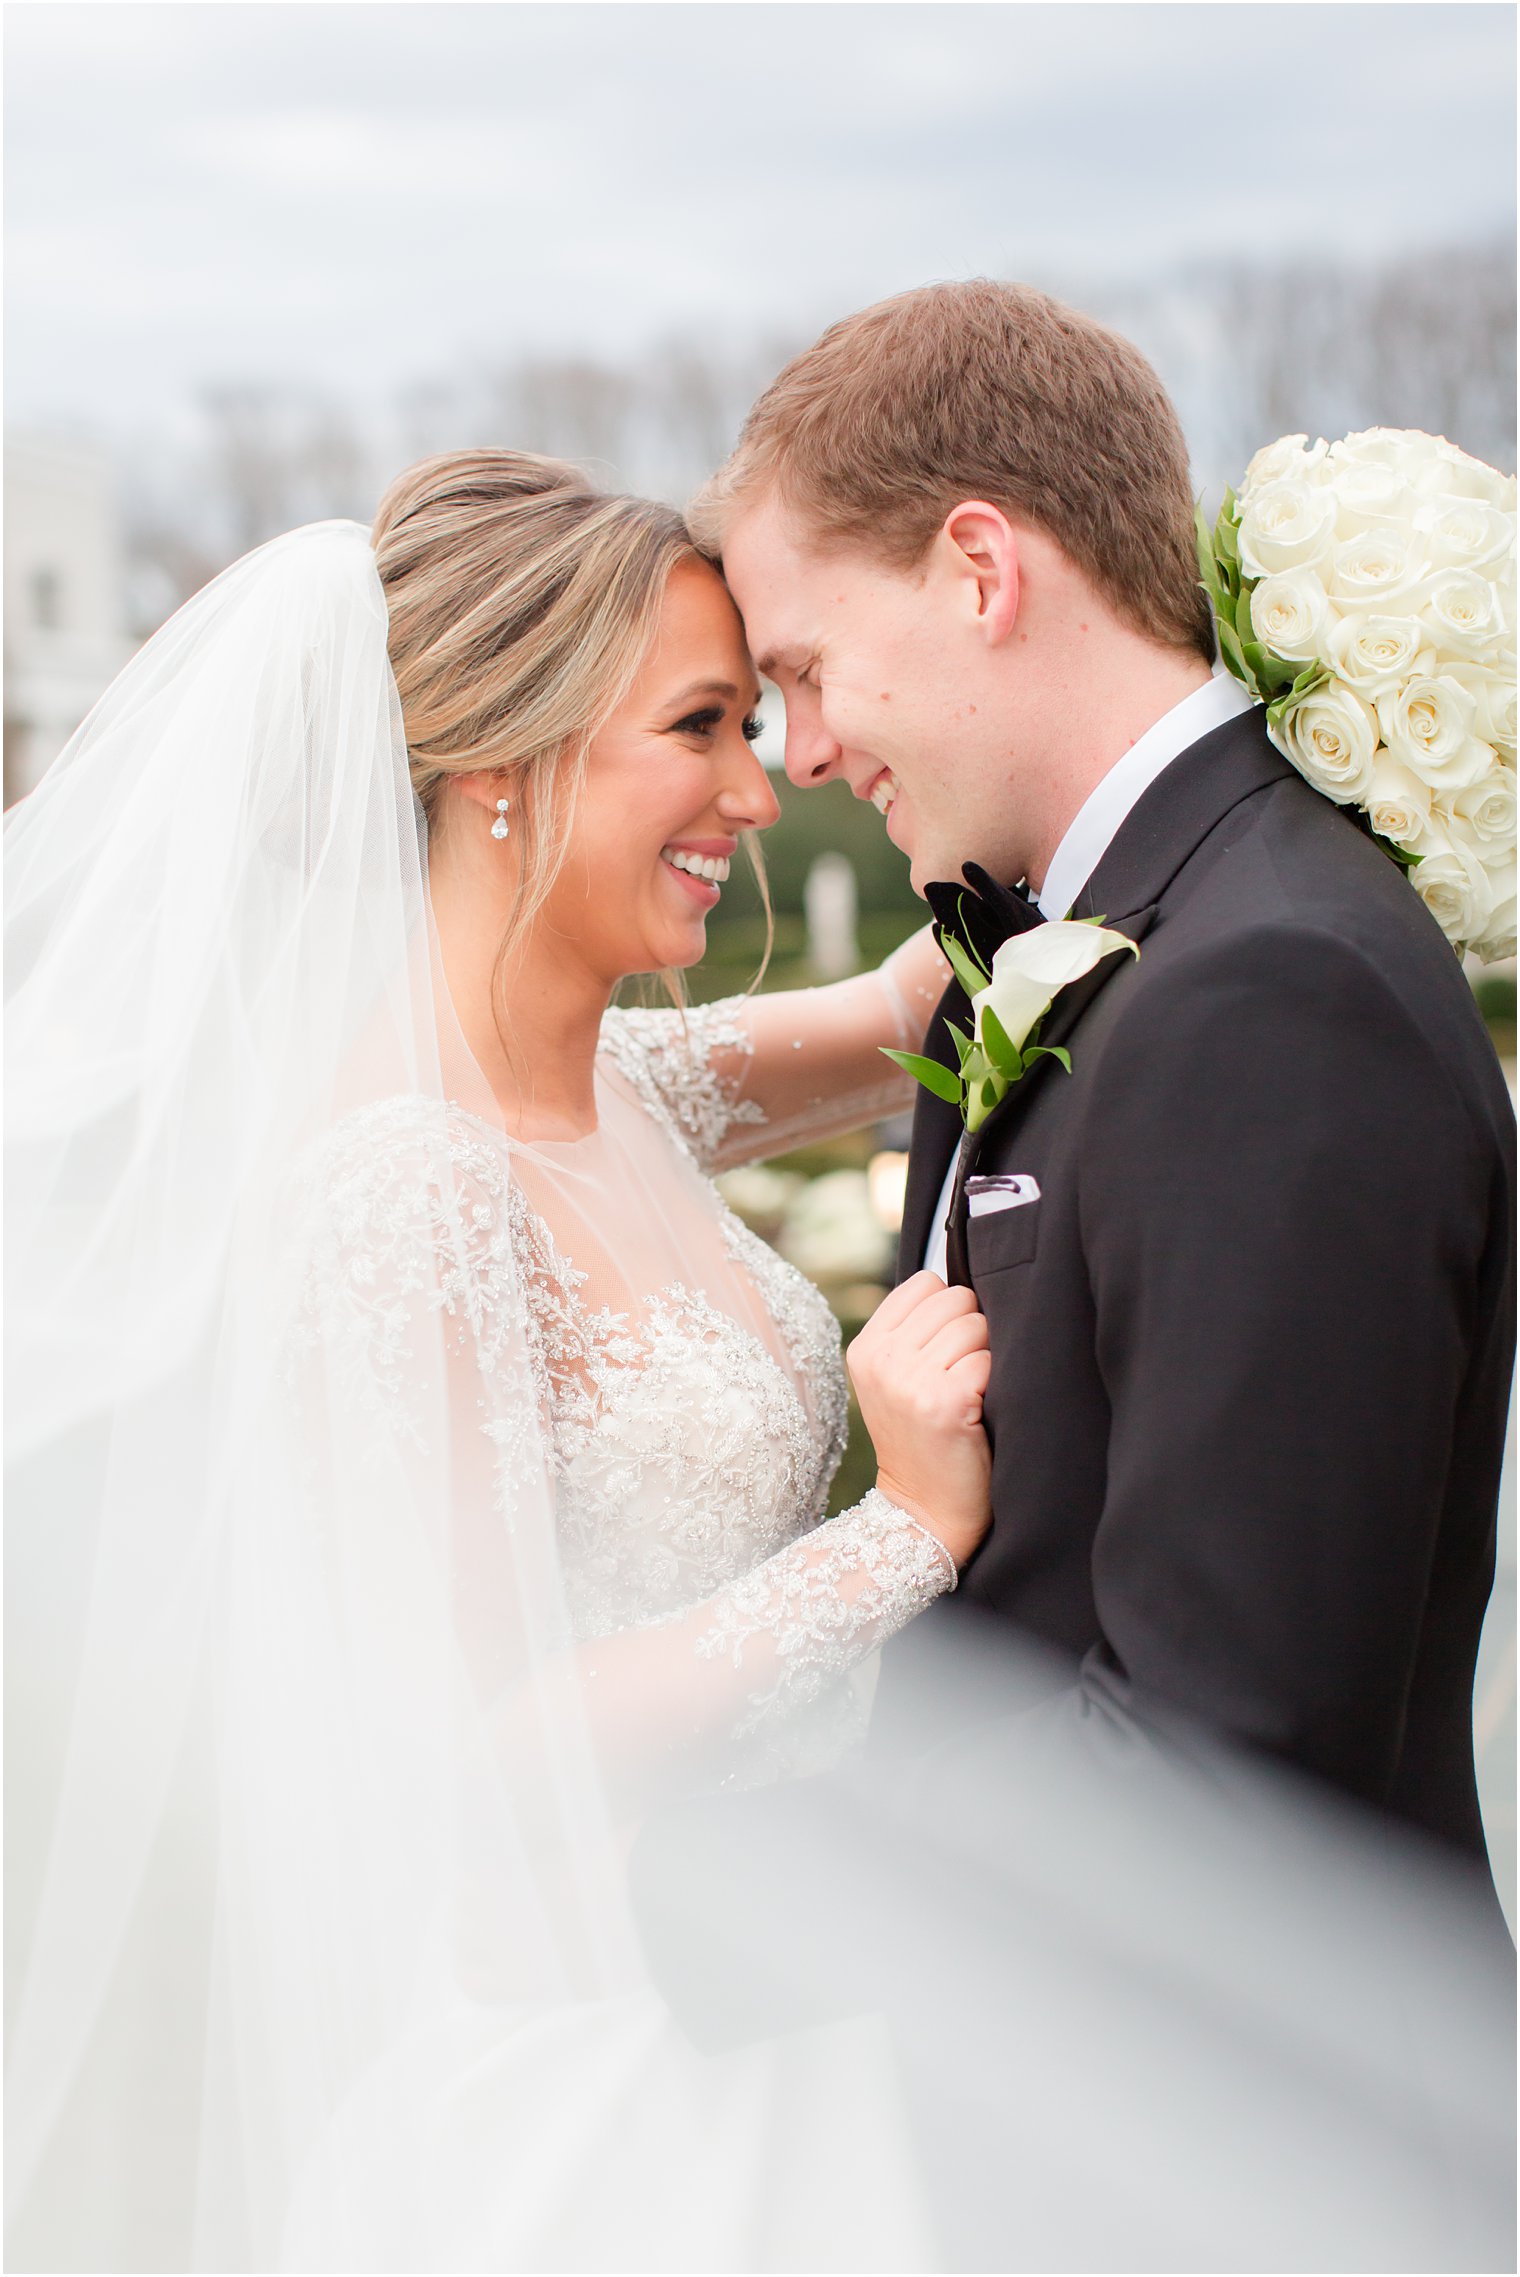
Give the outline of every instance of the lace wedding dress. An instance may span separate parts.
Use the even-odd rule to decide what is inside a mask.
[[[404,1415],[414,1307],[442,1306],[451,1343],[457,1432],[474,1429],[491,1450],[485,1500],[510,1510],[530,1408],[547,1434],[568,1643],[579,1647],[581,1681],[616,1693],[625,1754],[631,1718],[647,1750],[721,1753],[725,1781],[740,1783],[821,1766],[862,1729],[867,1695],[858,1678],[871,1651],[955,1581],[954,1561],[925,1529],[874,1490],[846,1514],[819,1525],[847,1430],[838,1324],[817,1289],[735,1217],[706,1173],[777,1148],[766,1109],[747,1093],[757,1009],[740,999],[689,1011],[611,1011],[605,1018],[597,1080],[599,1129],[579,1142],[509,1146],[488,1122],[457,1107],[404,1098],[377,1103],[332,1134],[309,1192],[303,1341],[309,1351],[367,1376]],[[860,1017],[905,1023],[888,975],[855,984]],[[838,1125],[869,1110],[870,1098],[818,1100],[811,1119]],[[521,1321],[530,1385],[514,1380],[507,1356]],[[774,1029],[781,1006],[758,1009]]]

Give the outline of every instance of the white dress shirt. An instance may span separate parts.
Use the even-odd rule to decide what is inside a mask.
[[[1064,919],[1138,801],[1175,757],[1215,729],[1252,708],[1254,701],[1240,683],[1220,669],[1210,680],[1170,709],[1128,748],[1093,789],[1064,833],[1049,866],[1036,904],[1046,919]],[[925,1267],[947,1279],[947,1227],[958,1157],[953,1155],[933,1218],[924,1260]]]

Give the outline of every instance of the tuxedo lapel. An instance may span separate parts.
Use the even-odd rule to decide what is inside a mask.
[[[978,865],[970,862],[963,870],[964,884],[932,880],[924,890],[939,931],[956,933],[986,970],[990,970],[996,950],[1009,938],[1042,922],[1040,912],[1021,889],[1006,888]],[[951,1157],[964,1132],[959,1108],[920,1087],[915,1101],[908,1176],[898,1257],[899,1281],[920,1269],[931,1231],[931,1219]],[[932,1018],[922,1046],[923,1053],[955,1073],[959,1059],[947,1023],[970,1031],[970,1001],[959,983],[952,979]]]
[[[1099,918],[1138,943],[1155,921],[1164,892],[1202,843],[1233,808],[1294,770],[1267,738],[1264,714],[1259,708],[1226,722],[1177,756],[1133,808],[1073,906],[1074,918]],[[968,1286],[966,1183],[989,1136],[996,1131],[1003,1140],[1032,1106],[1055,1064],[1042,1058],[1012,1088],[976,1134],[962,1145],[950,1218],[947,1263],[950,1281]],[[1071,1037],[1087,1008],[1128,956],[1118,951],[1058,998],[1039,1037],[1040,1042],[1059,1046]],[[1128,918],[1107,915],[1113,909],[1132,911]]]
[[[1176,875],[1233,807],[1295,770],[1270,743],[1260,707],[1225,722],[1178,755],[1137,802],[1074,904],[1073,917],[1098,917],[1137,942],[1156,919],[1158,905]],[[991,1132],[1006,1136],[1009,1124],[1025,1115],[1055,1063],[1041,1059],[1014,1085],[973,1138],[963,1139],[959,1110],[925,1092],[916,1101],[909,1175],[899,1256],[899,1278],[919,1268],[928,1239],[931,1217],[955,1146],[962,1145],[949,1231],[950,1280],[967,1283],[965,1182]],[[932,882],[925,891],[938,922],[962,930],[985,964],[1008,934],[1041,920],[1030,904],[970,864],[964,874],[972,890]],[[1056,999],[1039,1041],[1060,1046],[1129,953],[1117,952]],[[952,984],[936,1013],[924,1051],[952,1069],[957,1063],[944,1024],[946,1016],[965,1026],[970,1008],[962,989]],[[1112,910],[1132,911],[1129,917],[1111,917]]]
[[[930,1221],[948,1164],[963,1130],[959,1108],[919,1086],[915,1098],[907,1182],[898,1258],[899,1281],[920,1269],[930,1233]],[[957,982],[952,981],[936,1009],[923,1043],[923,1054],[954,1071],[959,1063],[946,1021],[967,1027],[970,1017],[969,1001]]]
[[[1238,803],[1295,771],[1268,740],[1264,711],[1258,707],[1225,723],[1179,754],[1138,801],[1074,902],[1072,914],[1080,918],[1102,917],[1109,910],[1139,910],[1158,903],[1174,878],[1210,833]]]
[[[974,1134],[967,1134],[962,1143],[949,1221],[948,1276],[952,1285],[970,1285],[966,1251],[966,1184],[988,1139],[995,1131],[1001,1135],[1025,1115],[1042,1082],[1050,1080],[1050,1071],[1060,1063],[1039,1057],[1022,1077],[1016,1081]],[[1091,971],[1059,993],[1040,1028],[1037,1041],[1045,1047],[1061,1047],[1070,1038],[1087,1009],[1120,967],[1132,961],[1130,951],[1119,950],[1102,959]],[[1149,930],[1157,914],[1154,904],[1127,917],[1110,920],[1110,927],[1138,945]]]

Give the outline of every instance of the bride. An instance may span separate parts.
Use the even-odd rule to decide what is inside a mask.
[[[859,2025],[704,2063],[681,2042],[644,1978],[624,1909],[620,1852],[653,1797],[687,1786],[774,1780],[833,1760],[863,1728],[873,1649],[947,1588],[987,1526],[986,1330],[969,1294],[920,1275],[887,1300],[854,1349],[878,1483],[852,1511],[823,1519],[847,1415],[837,1328],[819,1295],[727,1211],[711,1173],[895,1111],[910,1089],[879,1048],[916,1042],[944,980],[927,931],[857,980],[694,1010],[610,1008],[625,976],[690,967],[741,842],[778,813],[751,744],[758,691],[733,603],[672,510],[595,491],[569,466],[502,450],[435,458],[392,486],[372,532],[333,522],[280,538],[226,572],[147,644],[8,827],[10,1390],[10,2265],[428,2267],[916,2265],[912,2191],[894,2183],[893,2112],[877,2045]]]

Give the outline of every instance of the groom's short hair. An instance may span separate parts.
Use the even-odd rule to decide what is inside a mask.
[[[1116,333],[1030,286],[981,279],[926,287],[889,298],[837,323],[787,366],[754,404],[733,454],[693,502],[687,517],[699,547],[720,559],[725,526],[742,504],[774,491],[811,541],[859,547],[901,569],[919,562],[950,509],[962,498],[983,498],[1048,534],[1126,622],[1162,644],[1215,657],[1209,608],[1199,584],[1188,452],[1176,414],[1156,372],[1134,346]]]

